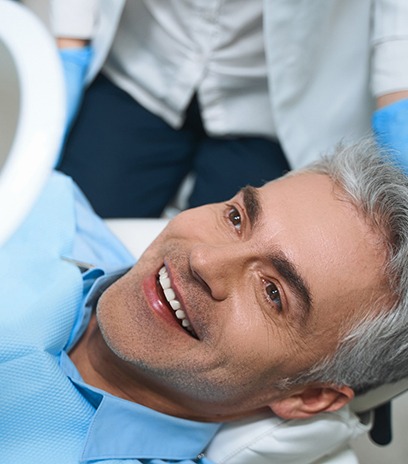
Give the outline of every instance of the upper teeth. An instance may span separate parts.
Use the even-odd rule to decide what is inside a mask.
[[[183,327],[190,329],[190,323],[185,313],[181,308],[181,304],[175,297],[175,293],[171,286],[171,282],[166,269],[163,265],[159,272],[159,281],[164,293],[166,299],[174,311],[176,318],[180,320]]]

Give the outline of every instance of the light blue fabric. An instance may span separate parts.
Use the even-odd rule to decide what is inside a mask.
[[[372,125],[377,141],[383,148],[388,149],[398,165],[408,174],[408,99],[404,99],[379,109],[374,112],[372,120]]]
[[[178,460],[187,460],[196,457],[212,437],[219,426],[212,424],[204,424],[168,416],[129,401],[124,400],[105,393],[98,389],[85,384],[68,356],[64,353],[61,359],[61,367],[83,394],[93,404],[98,407],[89,430],[82,457],[83,461],[107,458],[132,458],[136,457],[148,459],[155,458]]]
[[[67,120],[66,127],[69,129],[80,105],[84,91],[86,74],[94,52],[90,46],[84,46],[86,47],[68,48],[60,49],[60,56],[62,64],[65,81],[67,106]]]
[[[0,462],[14,464],[72,464],[82,462],[137,463],[192,462],[216,432],[218,425],[193,422],[167,416],[131,402],[116,398],[85,384],[63,348],[71,346],[86,327],[92,304],[102,289],[124,271],[113,271],[114,266],[127,268],[134,261],[131,256],[87,207],[82,197],[70,179],[54,173],[27,219],[17,232],[0,250]],[[66,259],[92,262],[96,257],[98,266],[81,274],[79,267]],[[105,275],[104,266],[113,272]],[[208,462],[204,457],[195,462]],[[94,234],[84,233],[93,230]]]

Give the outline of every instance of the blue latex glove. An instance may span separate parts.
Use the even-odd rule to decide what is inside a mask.
[[[66,132],[70,127],[75,116],[79,108],[83,95],[85,83],[85,77],[92,58],[93,52],[90,46],[84,47],[60,49],[59,53],[62,63],[66,86],[67,106],[67,115]]]
[[[386,106],[375,111],[372,118],[372,126],[376,139],[380,146],[390,150],[390,154],[394,157],[398,165],[408,174],[408,99],[404,99]]]

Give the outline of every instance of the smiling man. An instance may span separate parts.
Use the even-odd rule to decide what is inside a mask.
[[[257,412],[268,404],[282,417],[304,417],[323,410],[341,407],[354,395],[349,387],[325,385],[322,391],[314,385],[303,392],[298,388],[283,392],[275,387],[282,379],[291,378],[335,351],[340,336],[364,315],[366,304],[382,298],[386,284],[382,270],[385,263],[385,248],[378,245],[378,234],[349,201],[341,201],[342,193],[327,176],[315,173],[305,173],[270,183],[258,190],[248,187],[227,203],[201,207],[181,213],[149,248],[134,268],[104,293],[99,301],[94,323],[89,326],[87,335],[74,350],[71,357],[86,379],[115,394],[170,414],[197,420],[226,420]],[[109,371],[113,364],[124,380],[124,384],[98,375]]]
[[[13,335],[11,345],[20,347],[4,358],[5,371],[14,362],[27,358],[20,353],[43,351],[52,358],[44,366],[35,358],[45,384],[36,389],[43,407],[29,421],[27,409],[18,411],[30,425],[31,447],[47,444],[45,453],[55,457],[70,438],[68,462],[85,462],[106,459],[143,459],[161,462],[193,459],[208,443],[220,423],[249,416],[268,410],[285,419],[308,418],[322,412],[339,410],[358,393],[408,375],[401,366],[406,358],[407,300],[408,179],[382,159],[369,141],[352,147],[339,149],[335,156],[259,188],[245,187],[230,201],[189,210],[176,217],[128,272],[106,274],[94,267],[81,274],[73,260],[90,261],[95,258],[95,249],[111,267],[130,262],[122,248],[94,226],[87,229],[77,225],[77,237],[70,245],[68,237],[48,261],[38,267],[37,287],[43,277],[53,289],[65,282],[65,294],[54,298],[47,292],[35,300],[21,297],[12,315],[6,316],[9,332],[14,334],[22,320],[38,321],[29,330],[42,336]],[[40,444],[32,428],[43,431],[44,413],[61,438],[51,443],[43,437]],[[22,448],[6,441],[6,455],[21,463]],[[22,313],[24,306],[38,307],[38,302],[47,301],[50,313]],[[37,396],[14,388],[12,397],[19,404]],[[50,245],[49,237],[36,242],[38,261]],[[25,262],[10,271],[27,285]],[[16,251],[15,241],[0,254],[1,265]],[[49,417],[48,409],[53,411],[52,396],[58,397],[58,412]],[[55,303],[63,298],[71,303],[65,312]],[[70,208],[63,204],[57,208],[62,219]],[[57,222],[56,228],[67,234],[71,227]],[[65,328],[50,332],[51,320]],[[72,217],[78,223],[84,214],[90,214],[86,209]],[[36,228],[33,220],[24,226],[29,230]],[[57,368],[57,379],[48,375]],[[39,394],[49,389],[54,395]]]

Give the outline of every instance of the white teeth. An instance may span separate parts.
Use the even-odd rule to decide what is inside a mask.
[[[165,276],[160,276],[159,280],[160,280],[161,285],[163,289],[167,289],[171,287],[170,283],[170,279],[168,278],[163,277]]]
[[[174,291],[171,287],[171,282],[166,269],[164,265],[159,271],[159,282],[162,288],[167,301],[175,312],[176,318],[180,320],[182,326],[188,330],[193,333],[190,322],[187,318],[186,314],[181,308],[180,301],[176,300],[176,296]]]
[[[175,314],[178,319],[182,319],[181,320],[186,318],[186,315],[184,311],[180,309],[176,311]]]
[[[171,287],[170,288],[164,289],[164,293],[166,297],[167,301],[170,301],[175,299],[175,293]]]
[[[181,306],[179,302],[177,301],[179,300],[173,300],[169,301],[169,303],[173,310],[177,310],[181,308]]]

